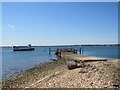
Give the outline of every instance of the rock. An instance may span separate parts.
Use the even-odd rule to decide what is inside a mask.
[[[79,73],[87,73],[88,71],[89,70],[83,69],[81,69]]]
[[[68,69],[70,70],[74,69],[78,67],[76,62],[74,61],[68,61]]]

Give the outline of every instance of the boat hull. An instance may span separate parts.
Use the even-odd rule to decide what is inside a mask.
[[[35,49],[33,48],[26,48],[22,49],[13,49],[13,51],[33,51]]]

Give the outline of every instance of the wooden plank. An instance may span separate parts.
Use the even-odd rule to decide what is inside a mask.
[[[107,59],[103,58],[99,58],[91,56],[79,55],[78,55],[71,53],[66,52],[62,52],[61,55],[61,57],[69,60],[82,61],[88,62],[93,61],[107,61]]]

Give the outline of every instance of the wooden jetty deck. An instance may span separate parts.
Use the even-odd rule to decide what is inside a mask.
[[[85,62],[96,61],[107,61],[107,59],[103,58],[94,57],[92,56],[78,55],[71,52],[61,52],[61,57],[67,60],[81,61]]]
[[[64,48],[66,49],[57,49],[56,54],[61,57],[67,60],[68,68],[69,70],[79,67],[78,63],[81,64],[82,67],[84,64],[84,62],[99,61],[107,61],[107,59],[103,58],[101,58],[90,56],[81,55],[77,55],[77,51],[74,49],[72,49],[68,48],[70,49]]]
[[[67,60],[68,69],[71,70],[77,68],[81,66],[84,66],[85,64],[85,62],[98,61],[107,61],[107,59],[94,57],[92,56],[91,56],[77,55],[71,52],[61,52],[61,57]]]

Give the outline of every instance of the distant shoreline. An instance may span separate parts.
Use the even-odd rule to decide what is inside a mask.
[[[80,45],[47,45],[35,46],[35,45],[31,47],[57,47],[70,46],[120,46],[120,44],[84,44]],[[1,46],[0,47],[1,48],[5,48],[3,47],[7,48],[8,47],[8,48],[12,46]],[[20,45],[18,46],[22,46],[24,45]]]

